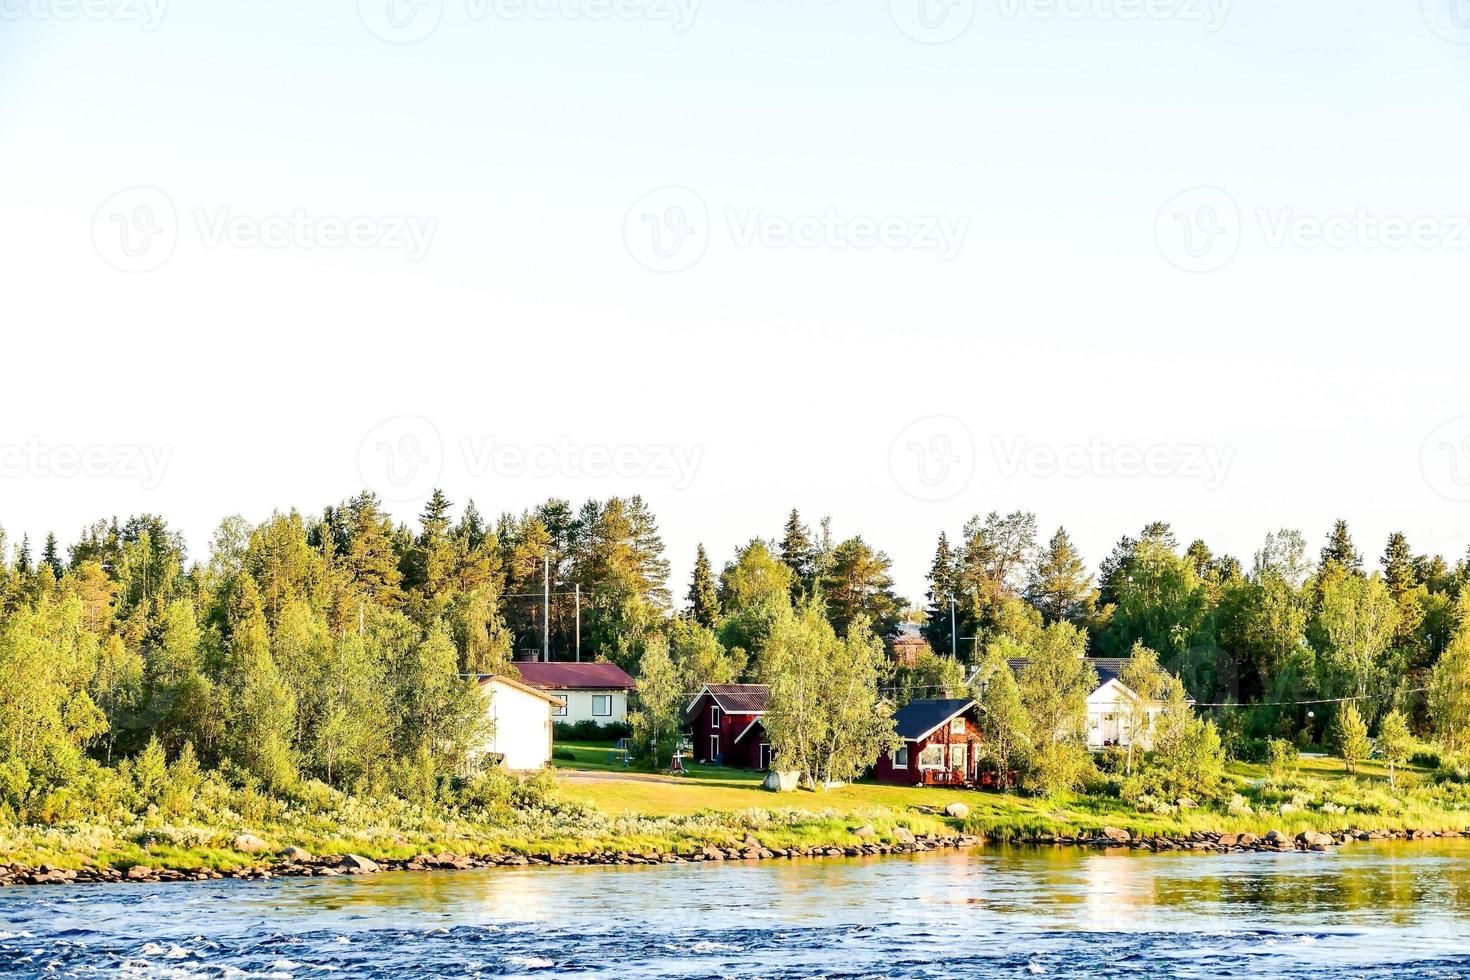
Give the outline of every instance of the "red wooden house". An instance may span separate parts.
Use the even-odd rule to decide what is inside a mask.
[[[769,696],[769,686],[750,684],[708,684],[701,689],[687,709],[691,731],[694,757],[697,761],[734,767],[763,770],[770,767],[771,749],[762,722]]]
[[[980,749],[983,743],[978,725],[978,707],[975,701],[962,699],[921,699],[909,702],[893,714],[898,736],[904,740],[903,747],[880,757],[873,770],[874,780],[905,785],[972,785],[978,781]]]

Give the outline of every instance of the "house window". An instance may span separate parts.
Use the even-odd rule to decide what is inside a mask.
[[[896,750],[893,755],[893,767],[906,770],[909,766],[909,749],[906,743],[904,746]]]
[[[708,761],[712,763],[720,763],[720,740],[718,735],[710,735],[710,747]]]
[[[762,770],[767,770],[771,768],[771,746],[767,743],[761,743],[759,747],[759,768]]]
[[[945,765],[945,746],[941,744],[924,746],[919,757],[919,769],[943,769]]]
[[[612,699],[611,695],[592,695],[592,713],[594,717],[610,717],[612,714]]]
[[[968,775],[968,746],[963,744],[952,745],[950,751],[950,768],[954,770]]]
[[[553,715],[557,717],[563,717],[567,715],[567,708],[568,696],[564,694],[560,695],[552,695],[559,701],[559,705],[553,707]]]
[[[962,716],[951,720],[950,725],[950,732],[953,734],[964,734],[966,729],[965,720]]]
[[[710,714],[711,726],[717,728],[720,726],[721,720],[721,708],[717,705],[712,705]]]

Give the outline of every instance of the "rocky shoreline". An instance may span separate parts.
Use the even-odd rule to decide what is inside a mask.
[[[421,854],[409,859],[376,861],[354,854],[316,857],[299,848],[288,848],[277,862],[260,866],[217,869],[178,870],[136,865],[123,869],[110,867],[73,870],[48,866],[0,865],[0,887],[116,883],[155,883],[367,875],[390,871],[464,870],[500,867],[551,866],[635,866],[744,861],[905,855],[932,851],[966,849],[991,842],[976,835],[913,835],[903,831],[894,842],[878,840],[871,825],[853,831],[858,843],[769,848],[751,836],[738,846],[707,845],[681,852],[601,851],[567,855],[539,854],[509,854],[479,857],[453,854]],[[1258,852],[1322,851],[1356,841],[1415,840],[1470,837],[1470,831],[1359,831],[1350,829],[1333,833],[1306,831],[1293,836],[1274,830],[1266,834],[1194,832],[1185,837],[1135,836],[1120,828],[1105,828],[1099,832],[1079,835],[1038,834],[1008,842],[1014,844],[1159,851]]]

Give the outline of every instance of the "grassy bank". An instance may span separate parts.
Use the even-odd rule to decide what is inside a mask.
[[[604,745],[575,745],[557,763],[560,778],[538,777],[498,805],[410,804],[400,800],[374,801],[329,793],[294,802],[254,797],[247,806],[232,798],[209,807],[208,816],[183,821],[155,813],[79,824],[0,826],[0,863],[77,868],[88,866],[227,869],[272,863],[290,845],[317,854],[355,853],[376,860],[404,860],[420,854],[501,855],[566,855],[609,851],[686,853],[705,846],[734,847],[752,838],[769,848],[852,845],[857,827],[870,824],[878,840],[895,841],[906,830],[915,834],[967,832],[999,840],[1029,839],[1039,835],[1081,836],[1115,826],[1135,836],[1187,837],[1192,832],[1249,833],[1358,830],[1462,831],[1470,827],[1470,799],[1459,785],[1436,785],[1425,770],[1400,770],[1398,789],[1390,791],[1384,768],[1367,763],[1349,777],[1336,759],[1303,759],[1296,771],[1273,782],[1260,767],[1232,764],[1233,797],[1220,805],[1145,813],[1104,791],[1049,798],[861,783],[831,790],[777,795],[763,790],[755,773],[696,766],[681,779],[646,778],[630,771]],[[946,818],[941,811],[951,802],[963,802],[970,811],[965,819]]]

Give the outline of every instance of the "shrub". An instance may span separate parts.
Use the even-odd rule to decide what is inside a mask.
[[[1299,750],[1292,742],[1278,738],[1270,740],[1267,744],[1265,761],[1270,778],[1275,782],[1281,783],[1291,770],[1295,769],[1299,760]]]
[[[553,726],[554,739],[558,741],[589,742],[614,741],[632,736],[629,724],[618,722],[602,724],[588,719],[574,723],[555,722]]]
[[[553,759],[565,761],[577,761],[577,756],[575,751],[569,748],[558,748],[553,751],[552,755]]]

